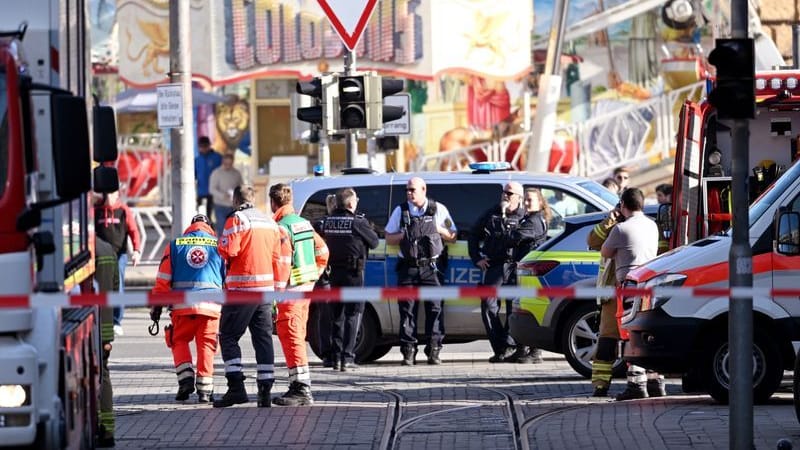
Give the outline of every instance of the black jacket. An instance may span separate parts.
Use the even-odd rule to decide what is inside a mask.
[[[516,211],[503,217],[499,204],[485,212],[478,220],[472,228],[468,241],[469,255],[474,264],[485,258],[492,263],[506,262],[515,257],[515,250],[520,240],[513,236],[513,231],[517,229],[524,216],[525,209],[520,206]]]

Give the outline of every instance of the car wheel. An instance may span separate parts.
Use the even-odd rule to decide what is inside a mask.
[[[795,359],[793,379],[793,400],[796,416],[800,423],[800,351]]]
[[[779,350],[775,342],[763,333],[755,332],[753,343],[753,403],[765,403],[779,387],[783,374],[783,366]],[[720,403],[727,403],[729,398],[730,378],[730,354],[727,336],[723,332],[711,338],[701,355],[702,378],[710,395]]]
[[[386,354],[384,353],[376,358],[372,356],[376,354],[377,340],[379,333],[379,327],[378,320],[375,314],[371,309],[367,307],[364,312],[356,341],[355,350],[356,361],[360,363],[365,363],[372,362]]]
[[[381,358],[387,354],[392,350],[393,346],[390,344],[385,344],[383,345],[376,345],[372,353],[369,358],[370,362],[376,361]]]
[[[567,361],[576,372],[587,379],[591,379],[592,373],[592,361],[597,349],[599,329],[600,313],[594,301],[584,300],[572,300],[583,303],[575,309],[567,319],[566,324],[562,329],[561,348]],[[612,369],[614,377],[625,376],[626,366],[621,358],[614,362]]]

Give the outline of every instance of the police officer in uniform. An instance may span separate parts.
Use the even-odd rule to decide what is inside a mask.
[[[500,204],[491,208],[480,217],[474,226],[468,240],[469,255],[474,264],[483,271],[483,279],[480,285],[493,286],[516,284],[516,267],[515,250],[522,238],[516,232],[525,215],[525,210],[522,206],[523,187],[520,183],[512,181],[506,184],[501,195]],[[515,361],[527,353],[527,349],[520,348],[517,354],[516,343],[508,331],[508,323],[503,324],[500,315],[502,299],[493,297],[484,299],[481,303],[482,318],[494,355],[488,361],[493,362],[507,362]],[[506,317],[510,317],[512,302],[506,299]]]
[[[442,204],[427,198],[427,187],[423,178],[413,177],[408,181],[406,189],[407,201],[394,208],[385,228],[387,245],[400,245],[397,264],[398,286],[440,286],[438,259],[446,250],[443,242],[454,242],[456,238],[456,227],[446,207]],[[417,320],[418,302],[414,299],[398,300],[400,320],[400,329],[401,351],[403,355],[403,365],[414,365],[417,352]],[[442,300],[426,301],[424,303],[426,317],[425,330],[429,341],[425,348],[428,364],[441,364],[439,356],[444,335]]]
[[[330,283],[332,287],[360,287],[364,285],[364,269],[368,251],[378,246],[379,238],[364,216],[356,214],[358,199],[355,191],[351,188],[345,188],[337,192],[336,202],[339,206],[334,213],[325,219],[323,227],[323,236],[329,248]],[[364,309],[364,302],[330,303],[333,321],[332,338],[332,350],[334,357],[332,363],[334,370],[346,371],[357,367],[355,363],[355,343]]]

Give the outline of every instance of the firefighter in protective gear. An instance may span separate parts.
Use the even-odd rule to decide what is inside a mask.
[[[113,307],[100,307],[100,317],[102,352],[102,377],[98,426],[97,446],[102,448],[115,447],[114,433],[115,429],[115,419],[113,413],[113,394],[111,380],[108,368],[108,361],[114,338],[113,323]],[[100,237],[96,236],[95,241],[95,279],[97,283],[97,287],[100,292],[114,292],[119,290],[119,275],[117,255],[112,246]]]
[[[601,308],[597,349],[592,364],[592,383],[594,390],[593,396],[604,397],[608,395],[608,390],[611,384],[613,364],[617,358],[617,344],[620,338],[617,320],[617,303],[615,298],[597,298]],[[622,218],[621,212],[616,207],[606,218],[595,226],[587,237],[588,247],[592,250],[599,251],[611,231]],[[614,259],[606,258],[601,260],[597,281],[597,287],[616,286]]]
[[[220,254],[226,262],[227,272],[224,285],[228,291],[245,291],[266,292],[284,289],[290,272],[291,248],[285,231],[270,217],[254,207],[255,189],[249,185],[241,185],[234,190],[235,211],[227,218],[218,247]],[[228,389],[222,398],[214,401],[214,407],[225,407],[247,402],[241,353],[238,342],[248,327],[255,350],[257,367],[258,407],[271,407],[271,391],[274,381],[274,354],[272,336],[272,304],[227,304],[222,307],[220,323],[220,343]]]
[[[288,282],[288,290],[309,291],[313,290],[315,283],[326,269],[328,260],[328,249],[321,237],[315,232],[310,222],[296,214],[292,206],[292,191],[290,186],[280,183],[270,187],[269,194],[273,217],[288,235],[292,250],[291,255],[291,272]],[[303,299],[277,303],[278,314],[276,322],[277,332],[284,353],[289,374],[289,389],[284,395],[273,400],[274,404],[284,406],[312,405],[311,381],[307,354],[306,337],[310,300]]]
[[[164,329],[166,344],[171,349],[179,386],[175,401],[186,401],[196,388],[199,403],[207,403],[213,401],[213,361],[216,350],[221,305],[211,302],[200,302],[193,305],[174,305],[170,307],[171,326]],[[217,249],[218,244],[216,235],[207,216],[200,214],[194,217],[181,236],[172,240],[165,250],[158,271],[153,293],[166,293],[172,291],[188,291],[221,292],[224,276],[224,262]],[[189,343],[195,341],[197,364],[196,377]],[[161,306],[151,308],[151,319],[156,321],[160,318]]]
[[[330,284],[334,287],[364,287],[364,271],[368,250],[376,248],[380,242],[377,234],[364,216],[356,213],[358,198],[353,188],[344,188],[336,193],[338,207],[334,212],[324,219],[322,234],[329,248],[331,256],[329,261],[330,271]],[[364,302],[331,303],[333,323],[332,344],[334,357],[332,363],[333,370],[345,371],[356,368],[355,342],[365,306]]]
[[[456,227],[445,205],[428,198],[426,182],[421,177],[413,177],[407,183],[406,190],[407,200],[394,208],[385,227],[387,245],[399,245],[397,268],[399,286],[439,286],[442,282],[440,276],[446,269],[442,264],[446,250],[445,242],[454,242],[456,238]],[[417,350],[417,314],[419,302],[414,299],[397,300],[400,316],[400,328],[401,352],[403,356],[402,365],[415,365]],[[440,353],[445,332],[442,300],[425,300],[424,304],[425,310],[425,331],[429,340],[424,350],[428,357],[428,364],[436,365],[441,364]]]

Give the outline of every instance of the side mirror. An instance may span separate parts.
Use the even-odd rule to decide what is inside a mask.
[[[88,129],[86,103],[84,98],[62,94],[55,94],[51,96],[52,113],[53,146],[52,152],[57,194],[62,201],[68,201],[79,197],[91,189],[91,163],[89,135]]]
[[[774,249],[778,253],[791,256],[800,254],[800,213],[796,212],[788,212],[782,211],[777,214],[775,224],[776,228],[775,233]]]
[[[119,181],[117,169],[110,166],[100,165],[95,168],[93,172],[94,185],[92,190],[96,193],[103,194],[114,192],[119,190]]]
[[[115,116],[113,108],[109,106],[95,106],[93,117],[93,130],[94,142],[93,157],[94,161],[99,163],[112,162],[116,161],[118,157],[117,138]]]

